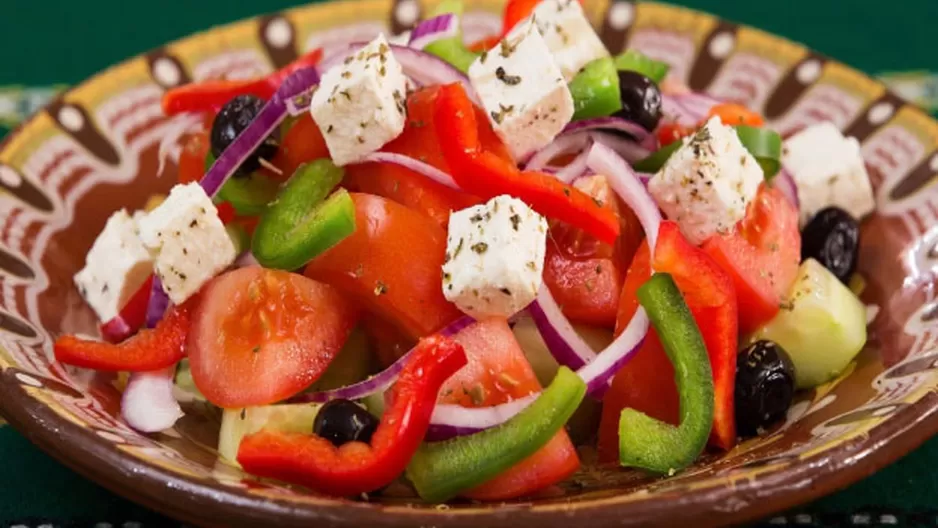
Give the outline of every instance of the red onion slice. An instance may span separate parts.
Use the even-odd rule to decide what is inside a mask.
[[[319,83],[320,78],[315,68],[304,68],[296,71],[286,78],[271,99],[261,110],[253,121],[221,154],[199,183],[210,197],[214,197],[227,180],[248,157],[280,124],[287,115],[286,101],[306,92]]]
[[[375,163],[391,163],[400,166],[418,173],[434,181],[452,189],[459,190],[459,187],[449,174],[426,163],[402,154],[386,152],[375,152],[364,157],[360,163],[374,162]]]
[[[158,276],[154,276],[151,286],[150,296],[145,317],[145,328],[154,328],[164,316],[170,304],[168,296],[163,289],[161,280]]]
[[[363,381],[333,390],[311,393],[305,393],[297,395],[290,399],[288,403],[319,403],[337,399],[347,399],[351,400],[360,399],[375,393],[384,391],[391,387],[397,379],[399,374],[413,352],[412,350],[406,353],[385,370]],[[444,336],[451,336],[474,323],[474,319],[468,316],[464,316],[443,329],[439,333]]]
[[[590,144],[590,137],[588,133],[586,131],[561,135],[545,147],[531,156],[525,164],[524,169],[532,171],[540,171],[547,167],[550,161],[558,156],[575,152],[579,152],[588,148]]]
[[[587,172],[588,166],[587,168],[588,151],[583,151],[566,166],[557,171],[554,175],[559,180],[565,183],[570,184],[582,176]]]
[[[130,427],[144,433],[155,433],[172,427],[183,414],[182,410],[173,395],[173,380],[175,372],[175,365],[158,371],[150,372],[133,373],[122,396],[121,405],[121,415]]]
[[[426,52],[405,46],[390,44],[395,58],[401,65],[404,71],[412,80],[421,85],[429,85],[459,83],[463,85],[468,96],[478,105],[478,101],[475,92],[467,76],[444,60]],[[323,60],[319,68],[323,73],[332,67],[340,64],[350,55],[367,44],[361,42],[351,44],[341,51],[337,52]]]
[[[600,398],[608,388],[613,376],[626,364],[642,345],[650,328],[650,322],[644,309],[639,307],[623,333],[618,337],[592,361],[577,372],[587,385],[587,393],[595,397]]]
[[[631,208],[638,218],[646,234],[650,249],[653,255],[655,249],[658,229],[662,220],[660,211],[639,177],[631,166],[610,148],[602,144],[594,144],[589,153],[588,165],[595,173],[605,175],[612,188],[627,205]]]
[[[711,108],[723,102],[706,94],[690,92],[677,94],[662,94],[662,113],[667,120],[676,122],[682,126],[694,127],[708,117]]]
[[[559,364],[577,370],[585,366],[596,358],[596,353],[582,338],[562,312],[546,285],[542,285],[535,300],[527,309],[536,327],[549,351]]]
[[[618,117],[601,117],[570,122],[563,130],[562,135],[588,130],[613,130],[627,133],[642,147],[652,151],[657,149],[657,138],[653,134],[637,123]]]
[[[422,50],[428,45],[441,39],[458,37],[460,30],[459,17],[453,13],[445,13],[423,21],[418,24],[411,33],[408,46],[413,48]]]
[[[540,393],[533,394],[501,405],[479,408],[469,408],[454,404],[439,404],[435,407],[426,437],[430,441],[439,441],[454,437],[472,434],[502,424],[534,402]]]
[[[606,132],[599,131],[595,131],[590,133],[592,139],[594,143],[601,143],[611,148],[627,162],[631,164],[636,162],[649,156],[654,151],[644,148],[633,140]]]
[[[798,189],[792,174],[783,166],[773,179],[771,185],[781,191],[796,208],[800,208],[800,201],[798,195]]]

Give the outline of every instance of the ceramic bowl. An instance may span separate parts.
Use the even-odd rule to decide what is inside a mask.
[[[166,192],[174,182],[181,135],[199,123],[187,117],[166,118],[159,108],[164,89],[207,77],[260,75],[289,62],[304,51],[409,28],[430,6],[431,0],[364,0],[308,6],[255,18],[186,38],[111,68],[68,91],[12,133],[0,151],[0,413],[46,452],[111,490],[174,517],[194,523],[231,526],[449,526],[470,527],[659,525],[736,523],[788,508],[858,480],[914,448],[938,429],[938,331],[933,272],[938,265],[938,186],[938,123],[862,73],[787,40],[701,13],[655,3],[586,1],[587,10],[611,51],[632,47],[672,64],[672,72],[694,89],[754,106],[782,133],[828,119],[859,140],[876,191],[877,213],[863,224],[860,264],[869,284],[862,298],[870,307],[870,340],[866,349],[839,379],[800,396],[783,424],[764,437],[744,442],[727,455],[706,455],[692,468],[670,479],[656,480],[631,471],[589,466],[568,481],[532,499],[505,504],[454,504],[444,507],[421,504],[402,485],[368,501],[337,500],[250,476],[217,460],[214,449],[219,417],[194,407],[173,430],[145,437],[128,428],[118,417],[119,394],[111,378],[65,368],[50,361],[53,338],[62,333],[96,333],[96,319],[81,299],[71,279],[110,212],[121,207],[140,208],[151,193]],[[463,22],[468,39],[486,36],[499,30],[501,0],[472,1]]]

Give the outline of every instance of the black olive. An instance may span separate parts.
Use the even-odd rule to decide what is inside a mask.
[[[369,442],[378,425],[378,420],[363,408],[351,401],[342,399],[328,401],[318,412],[313,425],[313,433],[332,442],[336,447],[352,441]]]
[[[215,117],[212,126],[210,140],[212,154],[217,159],[246,128],[252,123],[266,103],[263,99],[252,95],[239,95],[229,101]],[[243,175],[249,174],[260,167],[259,158],[271,159],[277,154],[278,144],[276,137],[270,136],[240,165],[237,173]]]
[[[661,103],[662,99],[660,90],[657,84],[649,78],[634,71],[619,71],[618,75],[620,87],[620,97],[623,109],[612,115],[636,122],[649,131],[654,131],[661,117]]]
[[[857,220],[845,211],[836,207],[829,207],[818,212],[802,230],[802,259],[813,258],[825,267],[843,283],[847,284],[856,270],[859,250],[859,226]]]
[[[760,430],[765,429],[786,416],[795,392],[795,378],[794,365],[786,352],[776,343],[764,339],[750,345],[737,356],[737,371],[735,381],[735,411],[738,434],[743,437],[756,436]]]

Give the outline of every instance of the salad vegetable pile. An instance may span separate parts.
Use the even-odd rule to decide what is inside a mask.
[[[448,0],[407,34],[349,45],[328,57],[317,49],[270,76],[252,80],[213,80],[172,89],[163,96],[164,112],[204,114],[204,128],[187,135],[178,163],[178,184],[140,212],[115,211],[92,247],[74,283],[101,321],[101,341],[64,334],[55,343],[56,360],[77,367],[128,373],[121,412],[128,425],[146,434],[166,430],[181,417],[180,394],[222,408],[219,456],[253,474],[300,484],[327,495],[349,496],[376,492],[402,478],[426,501],[503,500],[535,494],[567,479],[584,464],[610,463],[668,476],[693,464],[704,450],[725,451],[780,424],[798,391],[832,381],[865,345],[867,316],[856,290],[860,219],[874,210],[872,192],[857,142],[829,123],[815,124],[784,140],[758,114],[738,104],[691,92],[660,62],[631,49],[615,57],[603,46],[576,0],[509,0],[502,34],[468,45],[463,42],[458,1]]]

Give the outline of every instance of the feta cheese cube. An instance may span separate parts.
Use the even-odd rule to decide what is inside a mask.
[[[801,224],[805,223],[819,211],[829,206],[837,206],[859,219],[875,209],[875,200],[858,141],[851,137],[845,137],[833,123],[823,122],[806,128],[784,142],[782,162],[795,181],[799,198]]]
[[[443,295],[465,313],[476,318],[491,316],[508,317],[522,310],[534,300],[541,285],[546,248],[547,221],[522,201],[506,195],[498,196],[483,204],[452,213],[450,217],[445,262],[443,266]]]
[[[407,80],[384,35],[379,35],[376,39],[345,59],[343,63],[329,69],[322,77],[320,86],[313,96],[310,105],[310,112],[321,131],[333,161],[336,165],[343,166],[356,161],[377,150],[402,133],[406,119],[406,103],[405,99]]]
[[[649,182],[648,189],[666,216],[678,223],[684,236],[693,244],[700,244],[712,235],[729,231],[744,217],[747,206],[755,196],[764,177],[763,172],[757,162],[744,146],[733,128],[722,124],[719,117],[713,117],[693,137],[685,139],[683,144],[670,158],[664,166]]]
[[[561,71],[567,81],[571,80],[588,62],[611,55],[593,28],[578,0],[543,0],[533,10],[535,22]]]
[[[74,280],[82,296],[96,313],[102,322],[106,322],[114,318],[149,277],[153,267],[153,259],[138,236],[136,221],[123,209],[112,214],[87,255],[85,267],[75,275]]]
[[[236,249],[217,213],[215,206],[198,183],[192,183],[175,186],[165,201],[139,221],[140,238],[156,259],[155,269],[165,291],[174,304],[180,304],[197,292],[205,283],[232,264],[236,257]]]
[[[499,137],[505,142],[515,159],[520,159],[549,144],[570,120],[574,112],[573,100],[562,73],[554,61],[545,41],[532,20],[528,18],[517,25],[498,46],[480,56],[469,68],[469,77]]]

